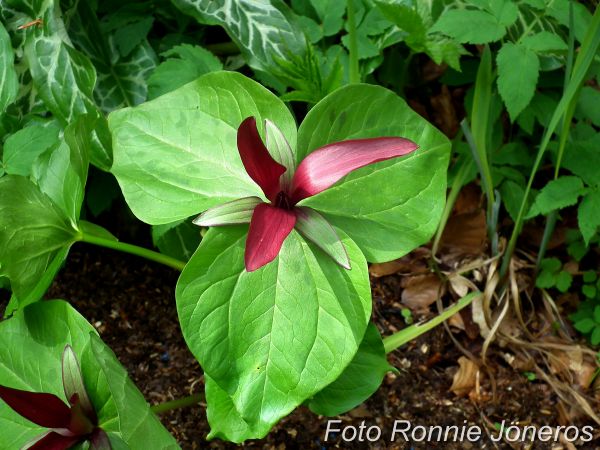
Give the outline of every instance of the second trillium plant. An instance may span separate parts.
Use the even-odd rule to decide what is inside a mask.
[[[237,132],[237,146],[246,171],[262,190],[270,203],[266,203],[257,197],[246,197],[209,209],[193,221],[199,226],[214,226],[250,223],[245,252],[245,266],[248,271],[254,271],[275,259],[284,241],[294,227],[306,238],[313,242],[347,270],[351,268],[347,253],[334,228],[316,210],[296,205],[304,199],[324,191],[352,171],[373,163],[408,154],[418,147],[413,141],[398,137],[388,137],[348,140],[329,144],[315,150],[302,161],[296,170],[295,159],[289,144],[279,129],[269,120],[265,121],[267,141],[265,146],[258,132],[255,117],[249,117],[242,122]]]

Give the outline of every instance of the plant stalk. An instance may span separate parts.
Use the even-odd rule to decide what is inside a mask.
[[[170,410],[193,406],[199,403],[203,398],[203,394],[194,394],[189,396],[165,402],[161,403],[151,406],[151,410],[156,414],[161,414],[170,411]]]
[[[437,326],[470,304],[478,297],[483,294],[480,292],[472,292],[461,299],[453,305],[434,318],[425,323],[412,325],[393,334],[383,339],[383,342],[386,353],[389,353]]]
[[[181,272],[187,263],[184,262],[158,252],[134,245],[117,241],[94,236],[89,234],[81,233],[79,241],[88,243],[108,248],[142,257],[149,260],[163,264]]]

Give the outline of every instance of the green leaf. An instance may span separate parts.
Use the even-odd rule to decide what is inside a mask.
[[[245,272],[243,258],[247,226],[232,226],[219,229],[211,228],[182,273],[176,288],[177,308],[186,342],[206,373],[224,392],[218,394],[209,418],[221,417],[219,421],[211,422],[211,435],[239,441],[250,438],[261,438],[282,417],[336,379],[353,358],[364,335],[371,309],[370,291],[366,263],[360,251],[350,239],[342,237],[352,264],[352,270],[343,269],[294,231],[287,237],[278,256],[273,262],[254,272]],[[231,436],[230,429],[240,430],[239,417],[249,426],[244,435]],[[227,413],[233,409],[238,415]],[[214,410],[221,407],[228,410]]]
[[[114,34],[114,42],[122,57],[126,57],[145,40],[147,35],[151,28],[154,20],[153,17],[146,17],[118,28]]]
[[[43,123],[34,123],[19,130],[7,138],[4,144],[3,161],[4,170],[9,174],[27,176],[31,174],[32,166],[35,159],[51,147],[57,145],[61,128],[56,121],[50,121]]]
[[[545,215],[552,211],[557,210],[576,204],[580,195],[584,194],[584,188],[582,180],[578,177],[574,176],[563,176],[547,183],[540,191],[536,197],[534,202],[527,216],[529,218],[534,217],[540,214]]]
[[[426,42],[427,27],[417,8],[412,7],[406,4],[395,2],[388,0],[376,0],[375,3],[384,16],[402,30],[409,34],[405,38],[406,42],[413,50],[418,51],[419,49],[423,50]]]
[[[108,433],[116,448],[124,448],[116,445],[122,440],[132,448],[150,448],[173,449],[178,448],[175,441],[151,412],[149,406],[132,382],[127,378],[125,369],[120,365],[111,350],[101,341],[93,327],[66,302],[57,300],[36,303],[19,311],[12,317],[0,323],[0,384],[30,391],[53,393],[66,401],[61,377],[61,356],[66,343],[72,347],[80,362],[83,380],[91,401],[98,415],[99,425]],[[18,448],[31,439],[47,431],[20,416],[0,400],[0,440],[5,448]]]
[[[240,0],[233,2],[222,0],[173,0],[174,5],[185,13],[195,18],[201,23],[222,26],[227,33],[238,46],[248,63],[252,68],[265,71],[272,67],[276,67],[276,58],[286,58],[289,53],[302,53],[305,47],[304,36],[295,22],[293,14],[287,5],[281,0],[266,0],[259,2],[248,0]]]
[[[141,393],[129,378],[125,369],[119,362],[111,349],[103,343],[96,334],[90,334],[91,349],[100,367],[101,372],[105,378],[118,413],[120,437],[133,448],[145,448],[178,449],[179,447],[173,438],[162,425],[151,409]]]
[[[290,143],[296,142],[295,122],[289,110],[278,98],[257,83],[236,72],[213,72],[170,93],[142,105],[113,112],[108,118],[113,137],[115,161],[111,170],[119,182],[126,200],[135,215],[145,222],[152,224],[168,223],[191,216],[221,203],[238,198],[262,194],[260,189],[245,172],[237,148],[237,129],[242,120],[255,115],[258,123],[267,118],[276,123]]]
[[[159,225],[152,226],[152,237],[154,245],[164,254],[183,261],[189,260],[201,241],[200,228],[185,220],[180,220],[169,224]]]
[[[500,40],[506,33],[506,27],[500,23],[496,17],[488,12],[476,10],[457,9],[453,9],[443,13],[438,20],[430,30],[432,32],[440,32],[455,39],[460,43],[483,44]]]
[[[521,185],[511,180],[505,180],[500,186],[500,192],[502,200],[502,203],[513,220],[517,218],[520,206],[522,202],[524,194],[524,187]]]
[[[600,139],[590,139],[589,141],[579,142],[574,142],[565,153],[562,166],[581,178],[588,186],[600,186],[600,177],[598,177],[600,166],[600,153],[597,146],[600,145]]]
[[[329,36],[337,34],[341,30],[344,23],[343,19],[346,9],[347,0],[310,0],[310,2],[314,8],[321,22],[324,36]]]
[[[595,327],[590,338],[590,342],[592,345],[596,345],[600,344],[600,326],[596,326],[598,327]]]
[[[583,273],[583,281],[586,283],[592,283],[597,280],[598,276],[596,272],[593,270],[589,270]]]
[[[78,224],[78,228],[80,232],[86,235],[97,237],[106,240],[118,241],[117,237],[104,228],[98,225],[84,220],[80,220]]]
[[[589,245],[591,239],[600,229],[600,189],[591,190],[587,195],[584,196],[578,209],[578,219],[579,227],[583,236],[585,244]]]
[[[579,321],[578,321],[574,324],[574,328],[582,333],[588,333],[592,331],[597,326],[595,322],[592,318],[586,318]]]
[[[502,0],[489,0],[487,9],[494,15],[500,24],[507,27],[513,24],[517,20],[519,11],[517,6],[514,2],[510,1]]]
[[[581,91],[577,107],[578,109],[578,113],[589,119],[595,126],[600,126],[600,92],[596,89],[589,86],[583,86]]]
[[[26,36],[24,52],[37,93],[45,105],[64,126],[72,122],[77,115],[89,113],[94,116],[100,116],[93,98],[93,91],[96,80],[96,74],[93,65],[87,57],[73,48],[64,32],[64,24],[60,16],[60,8],[52,1],[35,3],[32,15],[43,20],[43,26],[30,29]],[[105,171],[110,167],[112,159],[109,140],[103,122],[99,121],[92,137],[92,144],[91,162]]]
[[[533,51],[538,52],[544,52],[567,51],[567,45],[561,37],[553,33],[543,30],[536,34],[525,36],[521,41],[524,46]]]
[[[447,170],[450,144],[445,136],[415,112],[398,96],[382,87],[370,85],[352,85],[340,89],[325,98],[309,112],[299,130],[298,139],[297,161],[301,161],[306,155],[317,148],[330,143],[348,139],[388,136],[399,136],[413,140],[421,147],[409,156],[377,163],[354,171],[329,189],[300,203],[317,210],[335,227],[344,231],[361,249],[369,261],[378,262],[396,259],[429,240],[436,229],[445,203]]]
[[[556,278],[555,283],[556,287],[560,292],[564,293],[568,291],[571,285],[572,281],[572,276],[570,273],[563,270],[563,271],[559,272]]]
[[[0,243],[0,274],[8,277],[11,282],[11,287],[17,298],[25,298],[35,286],[50,264],[59,250],[69,246],[75,241],[76,231],[70,222],[58,208],[29,180],[20,176],[8,175],[0,178]]]
[[[582,287],[582,294],[586,297],[591,299],[595,298],[597,291],[596,287],[592,285],[585,285],[583,286]]]
[[[93,130],[94,121],[88,116],[80,116],[67,127],[64,133],[64,139],[57,146],[46,151],[36,160],[32,169],[32,178],[43,193],[47,195],[73,224],[77,222],[83,201],[89,161],[90,145],[88,138]]]
[[[18,93],[19,85],[14,65],[14,54],[10,38],[1,21],[0,23],[0,116],[4,113],[8,105],[9,105],[15,101]]]
[[[537,55],[531,50],[522,45],[513,44],[509,42],[504,44],[498,53],[496,60],[498,68],[498,86],[499,92],[506,106],[513,122],[519,114],[530,102],[535,91],[539,73],[539,61]]]
[[[222,70],[223,66],[219,59],[207,50],[201,47],[188,44],[184,44],[174,47],[161,55],[169,58],[157,67],[148,79],[148,98],[152,99],[174,90],[194,80],[202,75],[212,72]]]
[[[17,298],[16,294],[13,292],[10,300],[5,310],[4,315],[5,318],[11,315],[17,310],[42,299],[44,295],[50,287],[54,279],[65,261],[70,248],[69,246],[65,246],[57,252],[48,265],[42,276],[37,281],[34,287],[30,289],[25,297]]]
[[[378,389],[386,373],[392,369],[387,361],[385,351],[381,337],[375,325],[371,323],[368,327],[362,342],[355,356],[351,362],[336,380],[310,399],[307,406],[316,414],[327,416],[333,416],[345,413],[366,400]]]

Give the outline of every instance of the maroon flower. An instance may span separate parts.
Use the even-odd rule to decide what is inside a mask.
[[[0,398],[10,407],[21,416],[42,427],[50,429],[26,444],[23,448],[41,450],[63,450],[68,449],[81,442],[89,440],[93,450],[108,450],[112,448],[107,435],[98,425],[97,415],[90,401],[85,388],[77,359],[71,347],[67,345],[64,350],[62,358],[62,378],[65,395],[69,402],[69,406],[55,394],[31,392],[12,388],[0,385]]]
[[[295,228],[308,239],[312,241],[348,270],[350,265],[346,252],[333,227],[318,213],[310,208],[297,206],[297,202],[326,190],[350,172],[373,163],[405,155],[419,148],[413,141],[398,137],[388,137],[348,140],[329,144],[313,151],[296,168],[293,152],[281,132],[271,121],[266,121],[266,147],[260,137],[254,117],[248,117],[239,126],[237,136],[238,150],[247,173],[260,187],[270,203],[264,203],[259,197],[248,197],[232,201],[207,210],[194,220],[195,225],[214,226],[245,223],[250,223],[245,252],[246,271],[254,271],[275,259],[289,233]],[[278,158],[279,162],[274,159],[272,154]]]

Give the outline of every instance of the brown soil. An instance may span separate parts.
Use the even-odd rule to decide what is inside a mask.
[[[315,415],[303,406],[281,421],[264,440],[248,442],[242,447],[252,449],[325,449],[329,448],[450,449],[493,449],[516,448],[555,449],[572,447],[537,443],[532,447],[492,442],[488,436],[475,443],[405,443],[400,439],[393,443],[389,442],[394,420],[410,420],[413,425],[476,425],[491,432],[490,424],[506,421],[519,421],[521,425],[557,425],[556,397],[547,385],[538,381],[530,381],[522,374],[512,369],[498,356],[492,353],[489,363],[496,382],[497,400],[476,401],[467,397],[457,398],[449,389],[458,367],[457,361],[462,355],[441,326],[390,355],[390,361],[400,372],[388,375],[379,391],[363,405],[340,418],[343,425],[379,425],[383,430],[382,439],[374,443],[344,443],[339,435],[331,442],[323,442],[328,419]],[[178,274],[174,271],[139,258],[81,244],[77,244],[72,250],[65,265],[46,297],[68,299],[99,331],[103,339],[115,352],[149,402],[157,403],[203,391],[202,370],[187,348],[180,332],[174,301],[174,288]],[[171,411],[161,416],[162,423],[174,434],[184,449],[209,448],[227,449],[236,446],[218,441],[206,442],[205,437],[209,430],[203,405]],[[404,326],[398,307],[398,276],[389,276],[373,280],[374,304],[374,319],[384,336]],[[459,334],[458,338],[470,349],[476,351],[480,341]],[[481,392],[491,393],[490,377],[482,377]],[[597,448],[596,444],[588,443],[576,447],[586,449]]]

